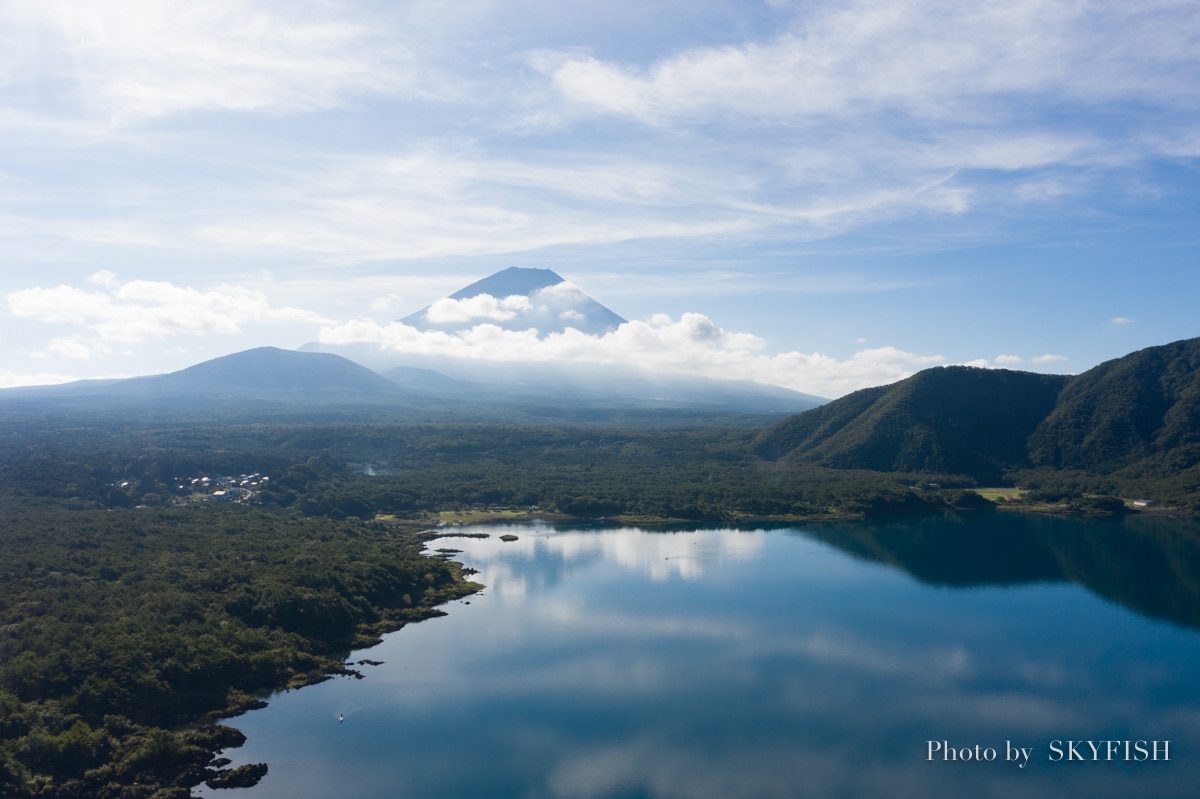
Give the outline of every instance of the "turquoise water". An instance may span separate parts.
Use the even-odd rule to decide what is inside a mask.
[[[341,679],[271,697],[267,708],[229,721],[248,735],[246,747],[225,753],[235,762],[268,762],[271,771],[255,789],[202,794],[252,798],[631,797],[1060,797],[1193,796],[1200,779],[1200,568],[1200,531],[1191,523],[1168,520],[1089,521],[984,515],[876,525],[811,525],[789,529],[661,531],[536,526],[475,528],[489,539],[444,538],[431,545],[464,550],[455,558],[479,570],[484,592],[448,606],[448,616],[412,625],[348,659],[385,661],[362,669],[365,680]],[[1080,743],[1072,761],[1068,741],[1134,741],[1111,759]],[[1137,741],[1157,742],[1159,759],[1141,759]],[[972,759],[944,760],[943,741],[959,755],[969,748]]]

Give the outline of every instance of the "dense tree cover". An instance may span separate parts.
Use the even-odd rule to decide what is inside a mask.
[[[367,645],[377,634],[430,614],[431,605],[469,591],[452,564],[421,556],[413,535],[354,519],[292,518],[250,507],[195,504],[167,508],[81,509],[80,502],[0,493],[0,778],[0,796],[187,796],[189,786],[205,780],[232,784],[253,774],[221,774],[209,767],[214,750],[239,743],[239,733],[224,727],[194,723],[251,705],[251,695],[271,688],[304,684],[344,670],[341,658],[352,646]]]
[[[1200,339],[1192,339],[1143,350],[1102,364],[1070,381],[1055,407],[1030,438],[1031,463],[1047,467],[1112,472],[1146,459],[1166,456],[1179,461],[1174,467],[1190,468],[1200,462]]]
[[[1051,410],[1068,377],[966,367],[945,367],[926,370],[893,385],[866,389],[789,419],[760,435],[754,449],[768,459],[781,457],[836,468],[865,468],[883,471],[922,471],[966,474],[986,484],[999,482],[1007,469],[1028,463],[1026,440]]]
[[[1101,509],[1104,504],[1086,495],[1149,499],[1185,511],[1200,512],[1200,338],[1147,349],[1103,364],[1073,378],[1008,371],[952,367],[927,370],[892,385],[863,390],[783,421],[760,434],[752,446],[761,457],[838,468],[958,473],[982,484],[1021,485],[1042,492],[1025,497],[1033,500],[1068,499],[1076,510]]]
[[[153,428],[107,424],[95,428],[78,426],[64,442],[56,428],[47,432],[45,446],[10,447],[10,480],[15,489],[33,496],[55,496],[82,506],[115,507],[168,503],[180,494],[175,488],[180,475],[262,472],[271,478],[255,502],[308,516],[373,518],[377,513],[405,515],[478,505],[536,506],[545,511],[588,517],[621,515],[654,518],[725,520],[745,516],[854,514],[885,509],[925,509],[942,504],[942,495],[909,491],[911,483],[970,484],[966,478],[922,473],[883,474],[860,470],[833,470],[798,464],[765,462],[748,451],[758,427],[623,429],[608,427],[419,424],[185,425]]]

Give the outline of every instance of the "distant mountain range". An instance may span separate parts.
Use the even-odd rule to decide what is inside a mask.
[[[842,469],[855,468],[902,472],[919,471],[963,475],[989,485],[1016,471],[1046,469],[1103,475],[1128,487],[1163,486],[1166,480],[1175,494],[1200,491],[1200,340],[1196,338],[1145,349],[1105,363],[1074,377],[963,367],[932,368],[891,385],[862,390],[780,422],[760,435],[753,447],[760,456]]]
[[[172,373],[115,380],[83,380],[60,385],[13,388],[0,392],[0,396],[10,400],[31,399],[59,399],[104,402],[167,401],[197,403],[214,403],[228,401],[289,401],[308,404],[336,401],[398,402],[413,395],[392,380],[339,356],[322,353],[305,353],[271,347],[261,347],[213,359]]]
[[[57,385],[0,389],[0,403],[55,401],[114,410],[124,405],[154,403],[164,406],[197,407],[259,402],[292,406],[389,406],[398,410],[444,409],[448,404],[469,414],[472,408],[535,410],[535,414],[567,419],[575,411],[594,409],[633,410],[649,409],[770,413],[814,405],[819,400],[784,389],[746,382],[674,377],[660,381],[601,367],[556,370],[544,379],[555,381],[554,387],[464,382],[427,369],[399,366],[380,374],[340,355],[262,347],[217,358],[173,373],[116,380],[86,380]]]

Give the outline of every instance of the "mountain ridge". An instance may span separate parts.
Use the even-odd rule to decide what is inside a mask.
[[[780,457],[834,468],[966,474],[995,483],[1006,468],[1023,461],[1025,441],[1053,407],[1059,392],[1069,379],[1062,376],[961,366],[931,368],[891,385],[865,389],[780,423],[756,440],[755,451],[771,460]]]
[[[1028,476],[1037,471],[1078,472],[1086,485],[1089,475],[1110,477],[1131,490],[1170,478],[1174,497],[1195,492],[1200,482],[1200,337],[1146,348],[1103,363],[1079,375],[1067,376],[956,366],[930,368],[891,385],[865,389],[785,419],[758,435],[751,449],[765,460],[786,460],[840,469],[858,468],[894,472],[925,472],[958,475],[986,484],[1000,483],[1023,472]]]
[[[1124,467],[1149,456],[1187,446],[1200,445],[1200,339],[1188,339],[1137,351],[1102,363],[1073,379],[1064,391],[1057,406],[1034,433],[1030,443],[1033,463],[1057,468]]]
[[[777,387],[749,383],[677,377],[655,380],[604,367],[552,371],[549,377],[531,384],[474,382],[453,378],[435,370],[399,365],[381,373],[336,353],[260,347],[214,358],[170,373],[118,379],[87,380],[55,385],[0,389],[0,400],[12,403],[53,401],[118,409],[123,405],[155,404],[162,409],[266,402],[294,407],[331,405],[385,407],[402,410],[456,407],[463,413],[492,407],[521,414],[533,410],[535,416],[595,410],[672,410],[726,413],[781,414],[817,404],[821,400]]]
[[[348,359],[330,353],[308,353],[265,346],[221,356],[169,373],[120,379],[86,380],[59,385],[10,388],[0,394],[10,398],[87,400],[118,402],[153,402],[171,404],[190,404],[261,400],[315,403],[334,401],[393,402],[412,396],[401,385]]]

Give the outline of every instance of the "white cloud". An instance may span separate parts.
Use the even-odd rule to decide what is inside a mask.
[[[1134,320],[1130,318],[1122,317],[1117,317],[1111,318],[1111,323],[1114,325],[1121,325],[1132,324]]]
[[[677,320],[662,313],[644,321],[630,321],[604,336],[588,335],[572,328],[540,337],[535,330],[508,331],[492,324],[481,324],[459,332],[424,331],[396,322],[384,326],[365,319],[321,328],[319,341],[337,345],[365,342],[395,353],[504,362],[564,362],[635,366],[650,371],[762,382],[825,396],[838,396],[860,388],[891,382],[908,376],[916,370],[945,362],[941,355],[922,356],[890,347],[864,349],[843,360],[816,353],[791,352],[767,354],[765,342],[757,336],[723,330],[699,313],[683,313]]]
[[[700,141],[720,141],[724,159],[743,159],[742,174],[756,176],[756,188],[734,193],[752,199],[744,209],[777,214],[775,225],[802,223],[810,235],[833,235],[871,222],[907,214],[958,214],[990,204],[1057,204],[1090,189],[1085,175],[1158,157],[1192,157],[1196,103],[1193,77],[1200,68],[1200,16],[1194,3],[1160,2],[1150,7],[1110,1],[1034,0],[960,3],[949,0],[855,0],[803,4],[791,29],[766,39],[683,49],[645,63],[604,60],[580,51],[539,52],[530,60],[556,90],[563,124],[599,116],[622,117]],[[759,162],[729,143],[736,136],[765,156]]]
[[[185,170],[222,175],[217,188],[197,187],[129,214],[130,223],[63,209],[103,209],[111,188],[128,177],[106,176],[91,194],[85,180],[46,202],[38,220],[28,204],[14,204],[21,249],[42,258],[44,238],[69,238],[85,253],[96,245],[277,256],[281,251],[346,262],[506,253],[637,240],[783,236],[805,242],[906,215],[960,215],[993,203],[1048,203],[1085,190],[1085,182],[1066,172],[1194,151],[1194,91],[1181,78],[1196,62],[1189,38],[1199,25],[1186,6],[1162,5],[1151,15],[1105,1],[1080,10],[1066,1],[801,3],[793,27],[775,36],[716,47],[671,47],[672,54],[638,64],[602,60],[579,50],[525,52],[538,74],[502,72],[500,55],[510,67],[522,53],[487,50],[492,79],[464,89],[477,75],[460,62],[453,78],[441,73],[455,25],[483,25],[496,7],[473,3],[458,24],[426,2],[389,10],[308,2],[221,0],[196,5],[174,0],[19,3],[21,21],[61,46],[46,60],[73,85],[77,100],[118,120],[158,118],[190,111],[253,111],[267,118],[350,105],[356,127],[403,128],[388,142],[322,148],[322,140],[287,135],[265,153],[235,130],[193,113],[186,136],[137,149],[155,159],[176,148],[203,162]],[[572,136],[488,139],[512,114],[559,114]],[[1124,126],[1096,125],[1094,108],[1123,97],[1178,111],[1173,128],[1152,110],[1118,115]],[[623,116],[673,128],[662,137],[611,130],[592,136],[594,114]],[[409,128],[413,115],[379,99],[418,96],[447,115],[449,124]],[[1028,108],[1057,107],[1060,97],[1084,105],[1048,124]],[[992,187],[978,173],[1019,173],[1019,185]],[[183,202],[187,213],[159,214],[158,207]],[[27,55],[26,73],[47,69]],[[240,155],[211,151],[232,143]]]
[[[54,340],[47,350],[63,356],[79,358],[107,351],[104,345],[111,343],[139,343],[180,334],[231,334],[241,332],[243,325],[253,322],[288,321],[316,324],[328,322],[326,318],[298,308],[272,308],[263,293],[238,286],[225,286],[203,291],[166,282],[138,280],[120,284],[113,273],[105,271],[92,276],[88,282],[101,286],[101,290],[88,291],[64,285],[53,288],[33,288],[8,293],[7,298],[10,312],[16,317],[31,318],[44,323],[84,327],[90,336],[71,336]]]
[[[240,203],[229,207],[227,197],[200,198],[210,219],[188,231],[193,246],[245,253],[300,252],[343,261],[409,260],[529,251],[564,245],[589,245],[645,239],[682,239],[741,234],[778,223],[778,214],[754,209],[749,196],[739,196],[726,168],[704,164],[668,163],[628,155],[539,151],[525,162],[493,157],[467,146],[458,147],[439,142],[378,155],[315,157],[299,175],[291,164],[255,167],[266,179],[247,188]],[[636,193],[630,176],[654,172],[655,193]]]
[[[79,377],[55,373],[18,373],[0,369],[0,389],[28,386],[40,386],[60,384],[75,381]]]
[[[532,50],[525,55],[560,100],[530,113],[613,114],[700,130],[715,119],[758,132],[783,124],[785,135],[778,141],[752,140],[774,169],[781,162],[832,173],[842,182],[874,172],[889,186],[928,182],[927,170],[1026,169],[1100,157],[1103,136],[1090,125],[1052,131],[1022,122],[1022,103],[1052,103],[1062,95],[1089,104],[1115,97],[1173,106],[1190,103],[1191,83],[1182,78],[1198,60],[1191,39],[1200,24],[1187,4],[1137,5],[1097,2],[1082,9],[1065,0],[959,3],[942,0],[857,1],[804,3],[790,29],[768,38],[707,47],[671,47],[671,54],[642,65],[601,60],[580,50]],[[451,100],[475,121],[499,125],[505,113],[494,108],[522,108],[540,88],[506,73],[473,91],[458,86],[470,73],[450,78],[437,69],[458,26],[488,25],[496,9],[480,3],[454,14],[438,12],[434,3],[413,3],[386,12],[358,4],[256,0],[214,0],[199,4],[173,0],[44,0],[16,3],[11,13],[24,39],[40,38],[59,46],[39,62],[31,49],[10,72],[52,68],[73,81],[81,102],[99,105],[117,119],[157,117],[193,110],[238,110],[281,114],[348,105],[367,95],[420,95],[441,107]],[[627,204],[677,204],[715,191],[698,169],[699,184],[689,185],[669,162],[688,146],[614,167],[611,149],[565,156],[540,147],[536,157],[493,159],[483,169],[445,172],[449,188],[462,179]],[[1181,136],[1148,118],[1136,147],[1178,149]],[[734,196],[775,176],[730,168],[722,178],[736,181]],[[847,119],[867,121],[831,131],[821,125]],[[520,53],[487,51],[479,56],[515,58]],[[886,124],[895,113],[906,117],[902,125]],[[901,151],[880,144],[905,140]]]
[[[377,313],[390,313],[401,298],[391,294],[375,298],[370,301],[370,311]]]
[[[12,15],[26,35],[40,37],[47,56],[51,51],[63,58],[82,103],[119,123],[197,110],[269,111],[278,112],[318,110],[339,106],[356,94],[416,91],[420,76],[404,67],[410,56],[402,44],[384,38],[367,20],[351,22],[330,5],[302,0],[285,4],[261,0],[213,0],[199,4],[175,0],[91,0],[85,4],[67,0],[19,2]]]
[[[529,298],[523,295],[514,295],[499,299],[487,294],[481,294],[472,297],[459,300],[448,298],[439,299],[430,306],[426,314],[427,321],[436,325],[465,323],[479,320],[506,321],[513,319],[521,312],[529,311],[532,307]]]
[[[550,302],[568,304],[578,302],[586,296],[582,290],[574,283],[568,280],[564,280],[558,283],[536,290],[535,295],[539,301],[544,300]]]
[[[81,336],[73,335],[53,339],[47,346],[45,354],[51,354],[70,359],[81,360],[87,360],[95,357],[109,354],[112,350],[100,342],[89,341]]]
[[[910,214],[961,215],[976,203],[974,188],[954,184],[952,170],[924,170],[893,177],[891,166],[874,176],[853,181],[830,177],[825,183],[785,175],[786,190],[780,195],[769,185],[787,172],[774,163],[767,178],[757,155],[732,153],[729,160],[715,160],[683,152],[634,154],[539,150],[525,161],[497,158],[469,147],[438,142],[408,150],[353,156],[315,156],[301,175],[289,164],[255,164],[260,180],[246,185],[232,205],[226,194],[193,196],[191,217],[201,221],[171,236],[164,235],[160,244],[255,257],[295,253],[339,263],[487,255],[646,240],[743,239],[782,236],[805,241],[821,239],[873,221],[900,218]],[[636,189],[632,176],[653,174],[654,191]],[[64,235],[79,226],[73,222],[45,235]],[[94,236],[94,224],[74,237]]]
[[[882,111],[901,112],[918,119],[970,122],[993,121],[979,98],[1064,96],[1087,104],[1114,98],[1172,104],[1191,94],[1186,77],[1200,59],[1192,44],[1200,23],[1194,4],[1171,2],[1134,6],[1119,2],[1093,2],[1083,6],[1071,0],[988,1],[966,4],[945,0],[860,0],[856,2],[807,4],[792,30],[767,41],[688,49],[644,66],[606,62],[576,53],[539,53],[533,65],[547,73],[561,96],[579,108],[661,124],[723,118],[784,121],[800,118],[857,117]]]
[[[958,365],[982,368],[1012,368],[1024,363],[1026,359],[1021,356],[1012,354],[1000,354],[990,361],[982,358],[963,362]],[[1038,365],[1067,360],[1066,356],[1051,354],[1036,356],[1028,359],[1030,363]]]
[[[993,368],[993,364],[985,358],[979,358],[955,364],[955,365],[972,367],[984,369]]]
[[[118,284],[116,274],[109,270],[101,270],[87,277],[87,282],[91,284],[101,286],[107,288],[115,288]]]

